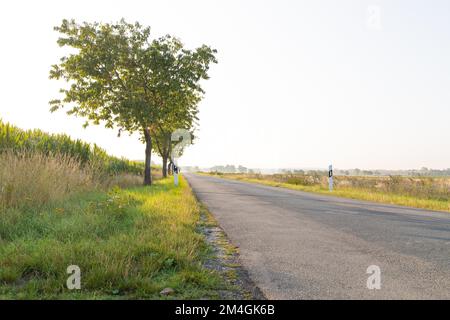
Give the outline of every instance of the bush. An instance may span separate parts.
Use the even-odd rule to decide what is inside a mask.
[[[307,186],[314,185],[314,182],[307,176],[300,175],[296,176],[289,177],[286,179],[286,183],[296,185],[300,185]]]

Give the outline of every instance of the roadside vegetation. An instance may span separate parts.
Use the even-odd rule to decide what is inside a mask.
[[[100,148],[80,141],[75,141],[64,135],[50,135],[38,130],[25,131],[0,121],[0,299],[133,299],[218,298],[220,292],[229,290],[229,286],[219,272],[205,268],[204,264],[213,254],[201,231],[200,208],[187,183],[182,178],[179,187],[174,187],[172,178],[162,179],[162,168],[154,166],[152,170],[154,185],[142,187],[143,163],[112,157]],[[81,290],[68,290],[66,283],[68,278],[67,267],[77,265],[81,271]]]
[[[332,193],[328,189],[328,177],[322,172],[315,171],[311,173],[293,174],[273,174],[269,175],[261,174],[245,174],[212,172],[208,174],[226,178],[268,185],[278,187],[283,187],[291,189],[356,199],[414,207],[433,210],[450,211],[450,177],[427,177],[381,176],[334,176],[334,189]]]
[[[218,290],[225,286],[218,273],[203,268],[202,261],[210,254],[204,238],[197,230],[200,217],[200,209],[186,182],[182,178],[180,187],[174,187],[172,178],[157,180],[152,187],[137,187],[126,189],[116,187],[107,192],[93,192],[77,194],[64,201],[52,201],[41,207],[11,208],[2,210],[0,222],[0,298],[48,299],[53,298],[81,299],[166,298],[215,298]],[[69,290],[66,286],[67,275],[66,268],[70,265],[78,265],[81,270],[81,290]],[[172,288],[167,297],[159,293],[165,288]]]
[[[11,125],[0,121],[0,208],[3,209],[41,206],[54,201],[62,201],[71,196],[82,192],[106,190],[114,186],[125,187],[141,184],[143,169],[143,163],[131,161],[110,156],[102,149],[97,146],[71,139],[68,135],[52,135],[39,130],[23,130]]]
[[[62,156],[78,163],[83,167],[91,167],[105,174],[114,175],[122,173],[126,173],[142,175],[144,170],[144,163],[116,157],[108,155],[106,151],[94,144],[90,144],[79,140],[75,140],[64,134],[49,134],[38,129],[32,130],[23,130],[11,124],[3,122],[0,118],[0,154],[9,151],[18,154],[40,154],[44,156]]]

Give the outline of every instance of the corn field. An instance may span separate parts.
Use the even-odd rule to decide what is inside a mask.
[[[75,140],[64,134],[49,134],[39,130],[23,130],[0,120],[0,154],[9,151],[20,153],[31,153],[35,152],[46,155],[62,155],[74,159],[84,166],[88,165],[101,169],[105,172],[112,175],[122,173],[130,173],[142,175],[143,170],[143,164],[141,163],[115,157],[108,155],[106,151],[94,144],[92,145],[79,140]]]

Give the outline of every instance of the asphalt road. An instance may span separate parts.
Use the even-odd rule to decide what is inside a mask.
[[[243,264],[256,284],[269,299],[450,299],[450,213],[437,212],[340,198],[192,174],[185,174],[196,195],[210,210],[233,243],[239,247],[240,255]],[[371,265],[379,266],[381,273],[381,289],[367,289],[367,268]]]

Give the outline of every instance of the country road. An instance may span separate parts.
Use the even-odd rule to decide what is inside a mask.
[[[186,173],[186,177],[198,198],[208,207],[232,242],[239,247],[241,261],[255,283],[268,299],[450,299],[450,213],[433,212],[410,208],[340,198]],[[368,290],[366,283],[369,276],[366,271],[370,265],[378,265],[381,271],[381,289]]]

